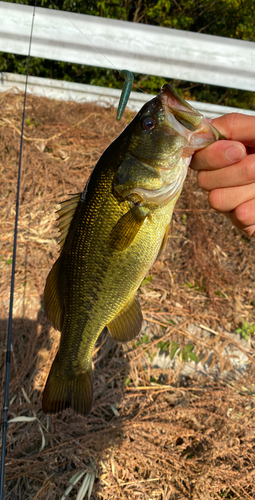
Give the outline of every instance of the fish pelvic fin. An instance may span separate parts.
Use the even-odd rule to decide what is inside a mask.
[[[108,329],[113,339],[118,342],[126,342],[131,340],[137,336],[140,332],[143,318],[139,302],[137,297],[135,296],[119,313],[107,326]]]
[[[44,414],[56,414],[68,408],[72,408],[77,413],[85,417],[91,410],[93,394],[93,390],[91,372],[87,370],[69,378],[64,374],[57,354],[50,371],[43,394],[42,407]]]
[[[44,311],[49,321],[55,329],[61,331],[63,322],[64,310],[64,306],[63,297],[61,289],[61,280],[60,276],[61,266],[61,257],[59,257],[53,266],[47,278],[44,293]]]

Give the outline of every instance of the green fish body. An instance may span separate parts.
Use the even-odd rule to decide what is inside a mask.
[[[129,341],[139,334],[142,323],[142,315],[136,292],[148,269],[153,265],[165,242],[175,203],[179,197],[191,158],[193,153],[220,138],[220,134],[167,84],[162,87],[159,95],[143,106],[134,119],[106,150],[95,167],[83,192],[64,202],[59,212],[59,226],[61,233],[61,252],[46,281],[44,300],[45,312],[52,325],[61,332],[60,346],[46,383],[43,398],[43,412],[56,413],[70,407],[80,414],[85,415],[91,410],[92,400],[91,355],[97,338],[106,325],[115,341],[122,342]]]

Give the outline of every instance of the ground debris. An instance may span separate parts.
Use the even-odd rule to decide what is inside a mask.
[[[255,393],[254,338],[250,336],[247,342],[240,345],[232,334],[242,324],[255,324],[254,299],[255,266],[254,261],[254,243],[232,226],[227,219],[208,208],[206,196],[196,185],[195,175],[190,172],[182,195],[176,208],[166,247],[140,289],[139,296],[145,319],[143,331],[139,338],[124,346],[116,345],[104,330],[97,343],[94,354],[94,402],[91,414],[85,419],[68,410],[57,416],[47,417],[41,411],[42,391],[58,346],[59,334],[51,328],[42,311],[41,303],[46,277],[58,253],[55,216],[56,204],[83,189],[93,167],[103,151],[124,126],[115,120],[115,110],[85,104],[69,103],[28,96],[25,127],[13,325],[9,417],[6,458],[6,499],[61,499],[73,476],[81,478],[73,487],[66,498],[75,499],[86,477],[96,477],[91,496],[91,500],[130,499],[182,500],[255,499]],[[23,96],[7,93],[0,96],[1,113],[0,166],[2,185],[0,203],[2,225],[0,262],[1,348],[1,408],[3,404],[6,339],[15,208],[16,183]],[[228,336],[250,363],[249,372],[237,378],[215,378],[209,370],[200,376],[189,373],[183,380],[179,371],[190,361],[194,363],[193,353],[206,364],[208,348],[212,349],[220,371],[233,369],[226,361],[224,350],[229,344]],[[174,349],[178,367],[156,365],[155,360],[159,353],[170,356]],[[125,112],[123,124],[127,124],[129,112]],[[211,332],[211,336],[204,336],[205,331]]]

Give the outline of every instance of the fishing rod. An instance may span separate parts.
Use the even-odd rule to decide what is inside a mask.
[[[22,162],[23,140],[26,101],[28,80],[30,61],[32,38],[34,23],[36,4],[36,0],[34,0],[34,4],[32,18],[27,61],[27,67],[25,85],[22,120],[21,125],[20,152],[19,159],[17,183],[16,204],[15,224],[14,228],[13,247],[11,282],[9,308],[8,329],[7,344],[6,361],[5,384],[4,402],[3,411],[2,447],[1,456],[0,492],[0,500],[3,500],[4,482],[5,461],[6,447],[7,423],[9,396],[10,363],[11,353],[11,338],[12,330],[13,308],[14,289],[17,246],[18,221],[19,211],[19,204],[20,186]]]

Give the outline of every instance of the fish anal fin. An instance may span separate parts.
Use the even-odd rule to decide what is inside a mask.
[[[143,224],[145,219],[149,213],[149,210],[142,207],[138,205],[134,205],[128,212],[122,216],[112,230],[109,237],[109,243],[111,247],[117,250],[124,250],[130,246]]]
[[[165,231],[162,241],[158,254],[156,258],[156,260],[158,260],[165,246],[167,240],[170,224],[168,224]]]
[[[69,229],[71,223],[78,204],[80,200],[81,192],[77,194],[73,195],[68,199],[61,203],[61,208],[57,211],[58,217],[57,224],[58,222],[58,228],[60,233],[59,242],[61,249],[63,248]]]
[[[113,339],[118,342],[126,342],[131,340],[135,338],[140,332],[142,324],[143,318],[139,302],[137,297],[135,296],[119,313],[107,326],[108,329]]]
[[[73,376],[69,378],[64,374],[57,354],[50,371],[43,394],[42,409],[45,414],[52,414],[59,413],[68,408],[72,408],[77,413],[85,417],[90,412],[92,404],[93,392],[92,380],[90,371],[85,371]]]
[[[64,312],[64,304],[61,289],[60,268],[61,270],[61,257],[59,257],[53,266],[47,278],[44,293],[44,311],[49,321],[55,329],[61,331],[62,327]]]

